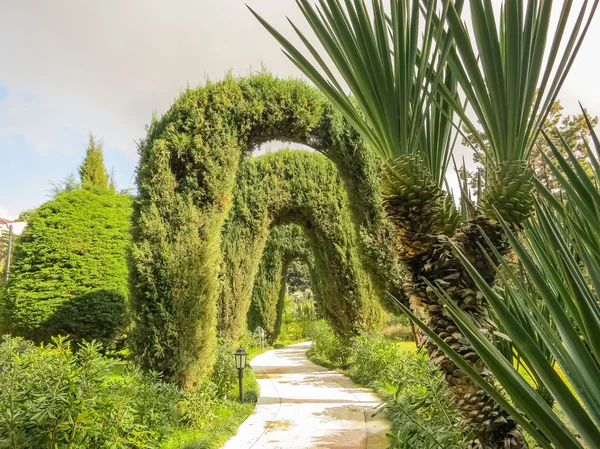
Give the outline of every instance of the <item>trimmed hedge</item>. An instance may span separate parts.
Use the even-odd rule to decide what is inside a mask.
[[[294,261],[300,260],[307,265],[310,276],[310,282],[315,302],[321,311],[323,307],[322,283],[315,265],[314,255],[302,228],[297,225],[284,225],[273,228],[269,234],[263,252],[257,273],[255,277],[250,306],[247,317],[249,329],[253,331],[258,327],[263,328],[269,341],[276,340],[280,332],[286,288],[286,276],[289,265]]]
[[[223,284],[219,314],[219,329],[222,336],[237,342],[246,327],[246,316],[250,303],[254,280],[269,231],[273,226],[291,223],[299,225],[305,230],[322,286],[325,316],[337,332],[350,337],[379,324],[382,315],[372,283],[362,264],[359,253],[359,236],[353,220],[346,191],[334,163],[322,154],[288,150],[248,159],[241,166],[234,195],[234,207],[224,229],[222,244],[224,262],[222,270]]]
[[[219,271],[222,261],[220,248],[222,228],[231,208],[233,191],[239,164],[257,145],[270,140],[290,141],[309,145],[330,158],[337,167],[348,193],[355,225],[362,237],[361,251],[367,256],[364,262],[382,298],[384,290],[388,290],[401,297],[402,276],[388,224],[384,221],[378,189],[378,163],[369,154],[358,136],[315,89],[298,80],[280,80],[266,74],[239,79],[228,77],[219,83],[209,83],[204,87],[186,90],[160,120],[154,120],[140,148],[140,163],[137,180],[139,196],[134,207],[132,282],[133,288],[132,301],[136,325],[132,343],[133,352],[143,367],[163,372],[167,378],[189,387],[207,374],[212,363],[216,336],[217,300],[220,292]],[[244,269],[252,276],[256,271],[251,264]]]
[[[127,307],[129,297],[127,259],[127,251],[130,244],[130,233],[131,197],[115,193],[107,188],[78,189],[59,192],[54,199],[44,204],[32,213],[28,225],[15,246],[11,275],[3,300],[3,331],[22,336],[38,342],[49,342],[52,336],[69,334],[75,342],[97,340],[107,345],[121,334],[129,323]]]

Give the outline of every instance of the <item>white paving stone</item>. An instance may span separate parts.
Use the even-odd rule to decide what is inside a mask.
[[[381,414],[372,419],[372,414],[381,401],[367,389],[358,386],[345,376],[313,364],[305,356],[311,343],[301,343],[276,350],[268,351],[254,358],[250,363],[257,376],[260,389],[260,396],[254,413],[240,427],[237,434],[226,443],[222,449],[384,449],[389,446],[385,435],[389,430],[389,423]]]

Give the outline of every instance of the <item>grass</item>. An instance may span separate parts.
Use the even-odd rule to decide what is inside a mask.
[[[417,347],[415,342],[413,341],[401,341],[394,343],[404,352],[411,352],[416,351]]]
[[[230,400],[220,404],[215,411],[215,418],[207,428],[190,431],[184,431],[176,433],[163,447],[166,449],[218,449],[231,437],[236,433],[239,427],[254,411],[255,404],[240,404],[239,402]]]
[[[215,416],[206,427],[199,429],[188,429],[175,432],[161,448],[165,449],[218,449],[235,434],[242,423],[254,412],[255,402],[241,404],[237,399],[239,395],[239,389],[238,385],[229,395],[230,399],[215,404],[210,412]],[[259,388],[256,376],[252,369],[248,365],[244,371],[243,383],[247,401],[253,392],[258,398]],[[253,348],[248,351],[248,361],[271,348]]]

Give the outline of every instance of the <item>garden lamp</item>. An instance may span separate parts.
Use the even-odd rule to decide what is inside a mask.
[[[244,401],[243,378],[243,371],[246,364],[247,354],[244,348],[240,347],[234,354],[236,363],[236,366],[238,370],[239,386],[239,394],[240,402],[243,403]]]

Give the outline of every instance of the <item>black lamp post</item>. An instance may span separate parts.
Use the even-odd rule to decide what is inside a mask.
[[[239,398],[241,403],[245,402],[244,401],[243,376],[243,371],[246,364],[247,354],[244,348],[240,347],[234,354],[236,363],[236,366],[238,370],[239,384],[239,394],[240,394]]]

